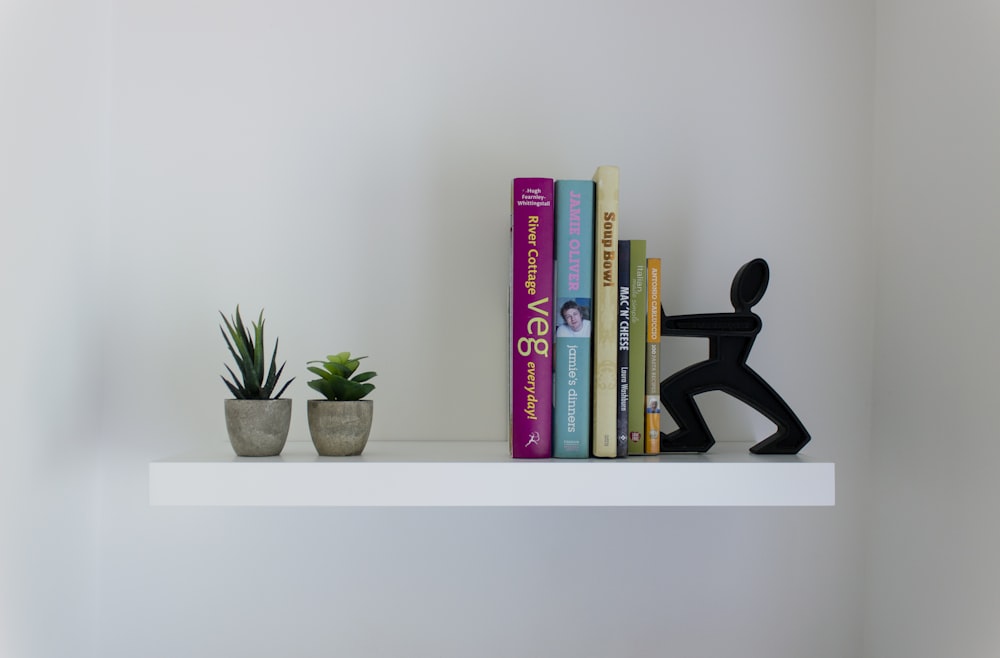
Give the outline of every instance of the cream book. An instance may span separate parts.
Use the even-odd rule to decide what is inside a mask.
[[[617,386],[618,264],[619,168],[614,166],[599,166],[594,175],[595,189],[594,287],[593,292],[594,318],[592,323],[593,365],[592,418],[591,450],[595,457],[615,458],[617,451]]]

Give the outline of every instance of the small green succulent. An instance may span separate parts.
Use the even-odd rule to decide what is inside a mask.
[[[236,399],[264,400],[272,399],[272,393],[283,370],[285,364],[276,368],[276,358],[278,343],[277,338],[265,380],[264,328],[263,309],[256,323],[252,323],[253,335],[248,331],[244,324],[237,305],[234,319],[228,319],[220,312],[225,323],[225,328],[219,325],[229,350],[236,362],[240,376],[238,377],[228,365],[225,366],[233,380],[222,376],[222,380]],[[294,378],[288,380],[273,398],[279,398]]]
[[[377,373],[372,371],[364,372],[354,375],[361,359],[368,358],[364,356],[352,358],[350,352],[342,352],[334,355],[328,355],[326,361],[309,361],[308,364],[321,364],[321,367],[307,366],[309,371],[319,376],[319,379],[309,381],[308,385],[329,400],[346,401],[353,401],[360,400],[374,390],[375,386],[369,382]]]

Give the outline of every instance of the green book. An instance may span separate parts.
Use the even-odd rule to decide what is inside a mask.
[[[633,239],[630,243],[631,260],[630,275],[630,296],[632,301],[630,308],[629,393],[628,404],[628,455],[644,454],[644,415],[646,347],[645,343],[646,329],[646,241]]]

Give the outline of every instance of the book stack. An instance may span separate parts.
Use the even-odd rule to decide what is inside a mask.
[[[515,178],[512,183],[511,212],[509,326],[509,447],[513,458],[615,458],[659,452],[659,377],[660,259],[647,257],[646,241],[619,237],[619,169],[614,166],[599,166],[591,179]]]

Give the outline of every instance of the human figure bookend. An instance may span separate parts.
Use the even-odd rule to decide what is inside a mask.
[[[746,362],[755,339],[762,327],[761,319],[750,310],[764,295],[769,279],[769,267],[764,259],[755,259],[742,266],[734,278],[731,289],[732,313],[666,316],[661,307],[661,336],[692,336],[709,338],[709,359],[679,371],[660,383],[660,400],[679,427],[671,433],[661,433],[661,452],[707,452],[715,441],[694,399],[696,395],[710,391],[722,391],[744,402],[765,416],[777,426],[777,432],[749,448],[755,454],[797,454],[809,441],[811,436],[787,404]]]

